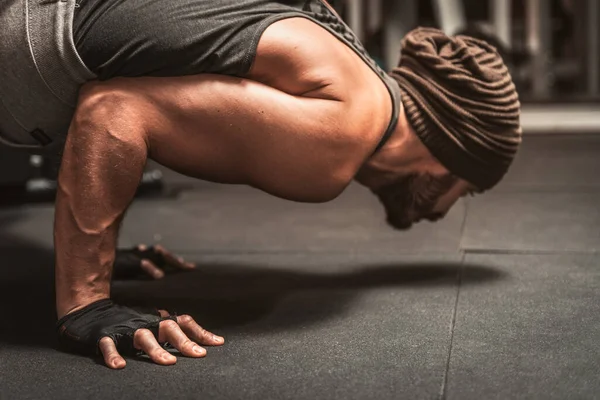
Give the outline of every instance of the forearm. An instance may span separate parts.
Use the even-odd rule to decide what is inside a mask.
[[[136,127],[124,120],[119,133],[104,124],[107,117],[100,100],[92,104],[81,105],[72,123],[66,144],[59,176],[55,218],[56,284],[56,304],[59,317],[93,302],[110,296],[110,282],[119,225],[125,211],[134,195],[145,165],[147,148],[143,138],[136,134]]]

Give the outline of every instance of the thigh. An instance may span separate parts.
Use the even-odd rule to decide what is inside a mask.
[[[156,161],[185,174],[214,182],[248,184],[279,197],[300,201],[326,201],[338,195],[349,182],[370,150],[364,139],[370,136],[375,143],[380,133],[373,133],[371,114],[352,109],[353,105],[344,102],[293,96],[256,81],[219,75],[207,74],[176,78],[121,78],[97,84],[95,89],[87,92],[82,98],[93,98],[95,93],[113,93],[105,97],[104,103],[115,104],[113,112],[118,115],[123,108],[129,109],[127,118],[118,118],[105,114],[112,129],[121,129],[122,125],[134,123],[143,124],[150,155]],[[136,115],[137,120],[132,123],[130,115]]]

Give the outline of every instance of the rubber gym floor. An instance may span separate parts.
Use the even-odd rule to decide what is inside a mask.
[[[7,399],[396,399],[600,399],[600,135],[527,135],[514,166],[500,186],[487,194],[461,200],[441,223],[421,223],[405,234],[388,228],[377,200],[356,184],[332,203],[316,205],[286,202],[245,187],[225,186],[193,181],[165,170],[166,183],[178,191],[178,196],[136,200],[123,224],[121,244],[159,243],[200,264],[196,272],[168,276],[164,281],[115,281],[114,298],[123,303],[159,306],[194,316],[204,327],[224,336],[228,342],[222,348],[209,348],[206,359],[180,359],[174,367],[159,367],[144,359],[129,359],[126,369],[112,372],[98,360],[67,354],[56,349],[54,332],[52,204],[24,205],[0,209],[0,303],[3,315],[0,333],[0,399]]]

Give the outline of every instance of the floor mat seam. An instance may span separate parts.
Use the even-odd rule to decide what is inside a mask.
[[[529,255],[596,255],[600,254],[600,250],[591,250],[587,251],[577,250],[524,250],[516,249],[512,250],[506,249],[469,249],[463,248],[462,251],[467,255]]]
[[[449,342],[448,355],[446,360],[446,364],[443,377],[442,384],[439,395],[440,400],[445,400],[447,396],[447,389],[450,365],[452,354],[453,343],[459,299],[462,281],[464,264],[465,259],[466,255],[463,253],[458,271],[457,278],[457,287],[455,301],[452,313],[452,316],[450,328],[450,337]]]

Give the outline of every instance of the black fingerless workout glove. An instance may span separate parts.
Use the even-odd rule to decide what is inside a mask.
[[[177,320],[175,316],[161,317],[158,311],[145,311],[116,305],[109,299],[104,299],[93,303],[80,310],[76,311],[61,318],[56,325],[60,346],[69,351],[86,354],[99,354],[99,341],[105,337],[110,337],[115,343],[119,352],[123,355],[135,355],[139,353],[134,347],[133,340],[135,332],[139,329],[149,329],[157,339],[160,322],[167,319]]]
[[[142,260],[146,259],[150,261],[155,265],[167,271],[168,266],[163,255],[157,252],[153,247],[149,247],[143,251],[136,247],[135,248],[122,250],[122,249],[117,250],[114,263],[113,276],[114,279],[133,279],[142,276],[149,279],[148,275],[141,270],[141,264]]]

